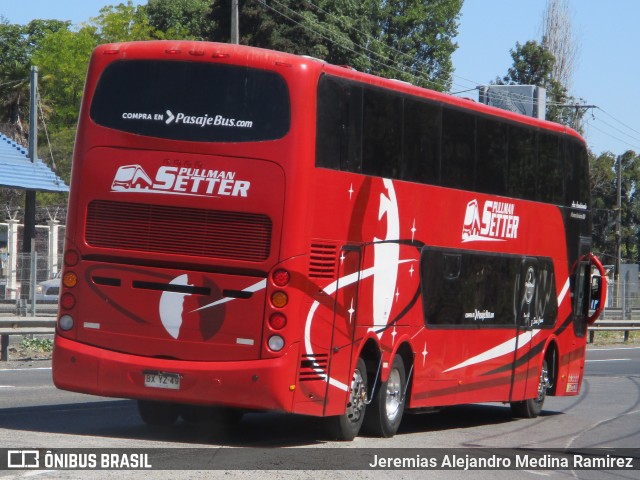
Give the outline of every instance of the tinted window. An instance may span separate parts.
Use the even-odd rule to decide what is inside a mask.
[[[565,193],[566,197],[565,200],[567,206],[579,205],[579,208],[584,208],[590,204],[590,189],[587,154],[584,145],[572,139],[566,139],[564,142]]]
[[[508,195],[517,198],[532,199],[536,199],[537,175],[537,167],[536,132],[532,130],[519,127],[520,126],[510,126],[508,164]]]
[[[424,248],[421,257],[421,276],[425,321],[427,325],[444,326],[502,326],[529,325],[535,327],[550,326],[554,324],[557,316],[557,300],[555,292],[555,280],[552,262],[546,258],[529,258],[445,249]]]
[[[350,82],[344,80],[326,76],[322,76],[318,85],[316,158],[316,164],[322,167],[354,172],[360,172],[362,160],[362,88]]]
[[[442,120],[442,148],[441,171],[441,185],[450,187],[470,190],[474,190],[475,158],[475,116],[463,111],[454,110],[449,108],[444,108]]]
[[[477,190],[486,193],[498,195],[506,195],[507,189],[507,162],[508,128],[507,124],[486,118],[480,117],[477,120],[477,140],[476,145],[477,159],[476,186]]]
[[[424,249],[421,258],[421,273],[425,320],[427,324],[438,325],[510,325],[515,326],[516,318],[514,310],[514,294],[518,286],[517,281],[521,263],[519,258],[501,256],[450,252],[437,250]]]
[[[564,190],[563,183],[564,173],[563,158],[560,151],[560,144],[558,135],[540,133],[538,145],[538,185],[537,189],[540,201],[552,203],[559,205],[563,204],[564,198]]]
[[[398,178],[399,174],[402,156],[402,131],[403,123],[402,96],[394,95],[378,89],[365,88],[363,99],[363,131],[362,154],[362,165],[363,173],[388,178]]]
[[[90,113],[93,121],[100,125],[136,134],[179,140],[229,142],[263,141],[281,138],[288,132],[290,123],[290,104],[287,86],[283,78],[276,73],[244,67],[192,62],[166,61],[120,61],[110,64],[102,74],[94,95]]]
[[[472,111],[454,108],[437,102],[334,77],[322,76],[319,81],[318,96],[316,151],[316,166],[485,193],[570,206],[578,203],[578,208],[588,207],[589,197],[588,161],[584,145],[576,139]]]
[[[405,99],[404,110],[403,163],[401,173],[401,179],[415,182],[437,184],[439,180],[440,158],[441,116],[442,109],[440,106],[412,99]]]

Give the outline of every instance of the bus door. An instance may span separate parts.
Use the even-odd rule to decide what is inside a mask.
[[[537,375],[529,370],[532,368],[536,369],[538,364],[532,357],[532,346],[536,331],[541,327],[542,323],[538,310],[539,270],[538,259],[527,257],[522,262],[521,272],[516,278],[514,306],[516,310],[516,335],[514,352],[510,400],[517,401],[533,396],[530,388],[537,388]],[[531,381],[536,378],[536,382]]]
[[[573,304],[572,307],[574,315],[574,331],[577,337],[584,337],[586,333],[590,301],[591,269],[591,255],[590,257],[591,244],[590,239],[581,237],[579,244],[578,257],[576,265],[571,273],[571,292]]]
[[[325,398],[324,415],[336,415],[343,414],[346,403],[355,363],[353,356],[353,350],[358,312],[358,298],[362,256],[362,248],[355,246],[343,246],[340,252],[338,262],[338,271],[334,305],[331,339],[331,345],[327,373],[328,377]]]

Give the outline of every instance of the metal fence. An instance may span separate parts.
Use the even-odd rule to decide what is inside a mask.
[[[606,303],[606,308],[619,309],[623,311],[638,309],[640,309],[640,283],[639,279],[629,280],[622,279],[618,282],[608,280],[607,296]]]
[[[61,270],[64,234],[64,226],[53,220],[46,225],[37,225],[35,237],[32,242],[31,253],[23,253],[22,242],[22,235],[23,227],[17,220],[9,220],[4,223],[0,223],[0,313],[14,313],[20,315],[34,315],[49,312],[54,312],[57,308],[57,288],[51,288],[48,294],[44,287],[54,287],[59,280],[55,280]],[[41,284],[51,279],[53,285]]]

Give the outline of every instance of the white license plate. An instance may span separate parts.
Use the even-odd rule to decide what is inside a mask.
[[[146,371],[148,372],[144,372],[144,378],[145,386],[153,388],[173,389],[177,390],[180,389],[180,385],[181,377],[179,374],[162,372],[150,372]]]

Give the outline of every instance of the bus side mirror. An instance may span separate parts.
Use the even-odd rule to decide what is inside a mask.
[[[590,310],[595,311],[599,309],[600,304],[602,300],[601,295],[602,297],[602,277],[594,275],[591,279]]]
[[[599,260],[595,255],[591,254],[590,257],[592,266],[595,267],[596,271],[591,277],[590,302],[590,309],[593,313],[588,318],[588,324],[591,325],[596,321],[604,309],[607,290],[607,281],[604,268]]]

